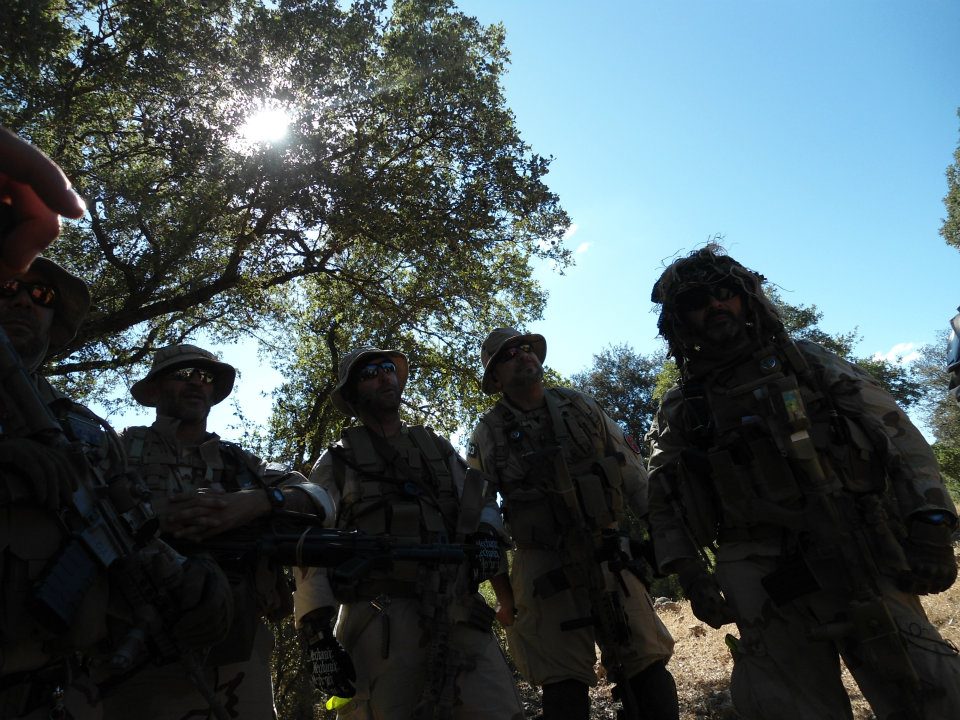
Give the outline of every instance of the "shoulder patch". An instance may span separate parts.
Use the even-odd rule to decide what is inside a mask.
[[[468,446],[467,455],[469,457],[474,458],[478,456],[479,452],[478,446],[475,443],[471,441]]]
[[[623,436],[626,443],[635,454],[640,455],[641,451],[639,445],[633,435],[625,433]]]

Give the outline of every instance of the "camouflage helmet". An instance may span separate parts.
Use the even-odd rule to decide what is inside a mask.
[[[669,351],[681,366],[696,349],[696,339],[684,322],[682,312],[675,304],[676,299],[681,293],[699,286],[725,284],[732,285],[744,297],[744,311],[748,330],[757,337],[776,335],[783,332],[783,324],[775,307],[763,292],[762,285],[765,279],[762,275],[744,266],[725,253],[722,247],[713,242],[677,260],[665,269],[654,285],[651,294],[651,301],[662,305],[658,324],[660,333],[668,343]]]
[[[131,387],[130,393],[139,404],[149,407],[155,407],[158,399],[159,381],[164,373],[180,368],[195,367],[208,370],[214,375],[212,404],[217,404],[227,397],[232,390],[235,379],[236,372],[234,367],[218,360],[212,352],[190,344],[175,344],[160,349],[155,353],[152,366],[147,375]]]
[[[402,394],[408,377],[409,365],[407,358],[402,352],[395,350],[386,350],[368,346],[355,349],[349,352],[341,359],[338,370],[338,383],[331,394],[331,399],[334,406],[348,417],[353,417],[357,414],[343,395],[343,391],[350,383],[352,370],[363,361],[370,358],[380,356],[386,357],[393,361],[397,369],[397,376],[400,392]]]
[[[48,356],[64,348],[75,336],[89,310],[91,303],[89,289],[84,281],[50,259],[40,256],[35,259],[28,270],[45,279],[55,287],[58,293],[58,298],[54,307],[54,314],[49,334]]]
[[[495,393],[491,371],[497,365],[494,361],[497,356],[504,348],[509,341],[515,344],[529,344],[542,365],[544,361],[547,347],[545,338],[539,334],[523,334],[513,328],[495,328],[488,334],[481,347],[481,360],[484,370],[481,383],[482,392],[489,395]]]

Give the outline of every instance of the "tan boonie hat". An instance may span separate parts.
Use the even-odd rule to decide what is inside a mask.
[[[493,385],[493,378],[490,371],[494,364],[494,360],[508,342],[513,345],[530,344],[540,363],[544,362],[546,354],[546,340],[541,334],[522,334],[514,328],[496,328],[490,332],[481,347],[481,360],[484,370],[481,385],[483,392],[488,395],[497,392]]]
[[[49,335],[48,355],[62,349],[74,338],[90,307],[91,300],[87,284],[81,279],[46,257],[37,257],[33,262],[28,272],[37,274],[45,279],[57,289],[58,297],[54,308],[54,315]]]
[[[217,404],[229,395],[234,384],[236,372],[234,367],[218,360],[211,352],[190,344],[177,344],[162,348],[155,353],[152,367],[147,375],[131,387],[130,393],[139,404],[149,407],[155,407],[157,403],[158,385],[157,381],[165,372],[184,367],[195,367],[210,370],[214,376],[212,404]]]
[[[338,372],[338,383],[330,395],[335,407],[348,417],[355,417],[355,412],[343,396],[342,392],[349,382],[351,371],[364,360],[378,356],[388,357],[394,362],[397,368],[397,376],[400,392],[402,393],[408,377],[409,365],[406,356],[401,352],[394,350],[385,350],[372,347],[361,347],[346,354],[340,361]]]

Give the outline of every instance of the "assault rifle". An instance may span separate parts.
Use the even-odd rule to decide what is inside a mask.
[[[347,531],[318,527],[315,516],[283,511],[277,515],[277,520],[232,531],[205,540],[197,546],[209,552],[220,561],[242,562],[257,556],[266,558],[280,565],[292,567],[322,567],[332,569],[331,579],[348,582],[358,580],[374,570],[389,571],[395,562],[409,562],[448,565],[458,565],[469,559],[476,552],[472,546],[461,544],[422,544],[402,542],[388,535],[371,535],[358,531]]]
[[[0,438],[29,438],[57,449],[69,457],[76,470],[75,489],[57,512],[67,540],[36,585],[31,610],[40,623],[59,636],[67,632],[76,622],[79,608],[96,578],[110,569],[117,579],[133,615],[133,624],[108,661],[112,672],[126,672],[149,653],[161,663],[179,660],[218,718],[226,720],[226,714],[200,676],[198,660],[177,646],[170,631],[177,618],[177,609],[169,590],[181,582],[183,558],[159,543],[152,542],[159,525],[148,499],[149,493],[124,472],[108,478],[92,465],[82,442],[71,441],[58,420],[43,401],[4,329],[0,326]],[[76,417],[77,424],[95,424],[91,418]],[[97,426],[98,436],[105,441],[104,428]]]

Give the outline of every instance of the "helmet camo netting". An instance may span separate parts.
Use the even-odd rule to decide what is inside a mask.
[[[732,285],[740,291],[744,298],[744,311],[748,331],[754,338],[769,337],[781,334],[784,329],[778,312],[762,290],[763,276],[747,268],[726,254],[722,247],[712,243],[675,261],[665,269],[653,287],[651,301],[662,305],[657,325],[661,335],[668,342],[668,350],[681,368],[697,347],[692,331],[683,321],[682,312],[675,307],[674,300],[680,293],[698,286],[721,284]]]

